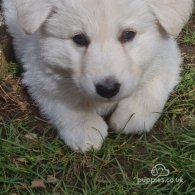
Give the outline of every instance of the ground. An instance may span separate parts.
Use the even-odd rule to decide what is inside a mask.
[[[184,60],[181,81],[172,94],[165,108],[161,118],[149,134],[129,136],[116,135],[111,132],[100,151],[96,152],[92,151],[84,155],[72,152],[57,136],[56,131],[40,116],[35,104],[29,97],[25,90],[21,85],[20,70],[19,65],[12,63],[8,65],[8,73],[0,83],[0,194],[11,194],[15,195],[22,194],[45,194],[49,195],[68,194],[104,195],[143,194],[157,195],[164,194],[180,194],[193,195],[195,192],[195,80],[195,15],[184,30],[182,34],[178,39]],[[170,171],[169,175],[156,177],[151,174],[152,168],[158,164],[162,164]]]

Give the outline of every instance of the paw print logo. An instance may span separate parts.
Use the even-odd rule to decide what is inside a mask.
[[[163,164],[158,164],[154,166],[151,171],[152,176],[157,177],[165,177],[169,175],[170,174],[170,170],[166,168]]]

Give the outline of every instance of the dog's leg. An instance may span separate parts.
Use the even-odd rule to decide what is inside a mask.
[[[163,81],[164,80],[155,79],[154,80],[147,84],[141,88],[130,97],[120,102],[116,110],[112,115],[110,119],[110,125],[113,130],[127,134],[130,133],[139,133],[145,131],[149,131],[153,126],[159,117],[162,111],[169,94],[170,90],[171,92],[172,87],[166,86]]]
[[[100,149],[103,142],[107,135],[107,129],[108,129],[107,125],[104,121],[96,112],[91,110],[72,108],[59,101],[49,101],[47,100],[44,107],[42,103],[42,110],[52,123],[57,127],[60,138],[72,149],[75,151],[85,152],[91,149],[95,149],[96,150]]]

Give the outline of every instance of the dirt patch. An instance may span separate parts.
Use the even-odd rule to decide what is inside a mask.
[[[195,46],[192,45],[180,44],[180,46],[182,53],[183,53],[187,54],[191,56],[195,56]]]
[[[31,108],[32,102],[29,101],[25,94],[24,90],[21,85],[21,81],[20,78],[12,77],[13,76],[8,76],[1,82],[0,89],[0,115],[3,116],[6,121],[14,118],[21,119],[27,114],[31,114]]]
[[[23,122],[27,123],[28,129],[33,129],[33,132],[38,134],[41,136],[46,133],[42,130],[44,129],[50,129],[48,136],[48,139],[52,137],[56,136],[56,133],[49,123],[41,116],[35,103],[29,96],[26,89],[22,86],[20,77],[7,76],[0,84],[0,127],[1,129],[1,124],[5,124],[8,125],[14,122]],[[2,128],[4,129],[3,125]]]

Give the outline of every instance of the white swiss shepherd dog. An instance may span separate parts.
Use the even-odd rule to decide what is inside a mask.
[[[41,112],[58,129],[59,135],[69,147],[76,151],[85,152],[91,149],[99,150],[108,133],[108,127],[118,132],[127,134],[132,133],[138,133],[150,130],[159,117],[168,98],[170,93],[178,82],[180,73],[181,55],[176,43],[175,38],[189,19],[193,5],[193,0],[3,0],[4,13],[9,32],[12,35],[17,59],[23,64],[24,70],[22,83],[28,88],[30,94],[40,107]],[[111,115],[107,124],[104,120],[105,115]]]

